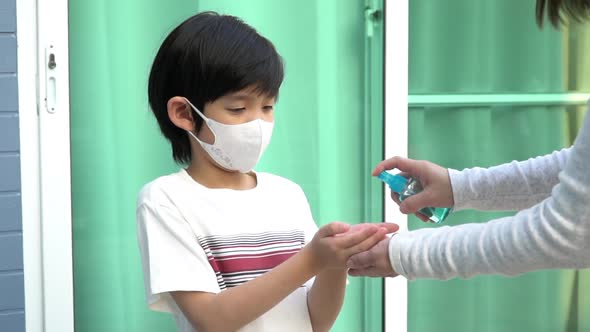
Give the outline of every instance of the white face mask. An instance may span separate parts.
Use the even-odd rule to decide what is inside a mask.
[[[188,132],[202,147],[218,165],[228,170],[236,170],[242,173],[249,173],[255,166],[270,142],[270,140],[275,122],[268,122],[261,119],[257,119],[246,123],[235,125],[227,125],[205,117],[190,101],[186,100],[193,109],[205,122],[214,136],[214,144],[209,144],[202,141],[194,134],[190,130]]]

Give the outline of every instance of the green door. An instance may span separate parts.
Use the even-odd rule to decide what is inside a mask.
[[[156,50],[167,33],[188,16],[203,10],[213,10],[241,17],[274,42],[286,62],[286,77],[276,110],[276,124],[273,141],[257,170],[273,172],[291,179],[301,185],[308,196],[316,222],[321,225],[336,219],[352,223],[382,220],[381,185],[369,178],[370,168],[381,159],[382,139],[382,26],[378,19],[368,25],[365,21],[365,1],[315,0],[260,0],[238,1],[155,0],[93,1],[71,0],[70,5],[71,118],[75,303],[75,322],[77,331],[89,332],[120,331],[173,331],[173,320],[166,315],[148,311],[144,300],[143,285],[135,229],[135,199],[142,185],[159,176],[176,171],[180,166],[173,164],[169,147],[161,136],[147,106],[147,75]],[[381,280],[351,277],[343,309],[333,331],[382,331]],[[378,10],[382,1],[371,1]],[[371,28],[371,38],[366,35],[367,25]]]

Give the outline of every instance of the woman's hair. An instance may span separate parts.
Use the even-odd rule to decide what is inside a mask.
[[[542,27],[546,16],[554,27],[558,27],[563,20],[564,16],[572,19],[576,21],[582,21],[590,17],[590,0],[537,0],[536,5],[536,16],[537,24]]]
[[[203,12],[189,18],[172,31],[163,42],[153,62],[148,83],[148,95],[150,107],[158,122],[161,132],[171,144],[173,157],[178,163],[189,163],[192,157],[190,143],[187,133],[173,124],[169,118],[167,110],[167,103],[172,97],[181,96],[188,98],[197,108],[204,112],[204,105],[230,93],[250,87],[254,92],[271,97],[277,97],[284,73],[282,59],[271,42],[257,33],[255,29],[234,16],[220,15],[214,12]],[[195,131],[200,129],[203,121],[200,117],[195,117]]]

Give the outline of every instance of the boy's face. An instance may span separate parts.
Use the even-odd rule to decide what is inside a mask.
[[[206,117],[221,123],[231,125],[246,123],[257,119],[261,119],[268,122],[274,122],[274,105],[277,97],[271,97],[259,94],[252,89],[247,88],[236,92],[227,94],[210,103],[205,104],[203,113]],[[199,139],[207,143],[212,144],[214,140],[214,136],[208,127],[204,122],[197,134]]]

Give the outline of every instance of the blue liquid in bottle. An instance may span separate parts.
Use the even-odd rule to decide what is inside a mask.
[[[401,201],[412,195],[416,194],[422,191],[423,189],[420,183],[416,179],[404,177],[398,174],[393,175],[384,171],[377,176],[382,181],[389,185],[390,189],[398,194]],[[435,223],[440,223],[451,213],[451,208],[427,207],[418,211]]]

